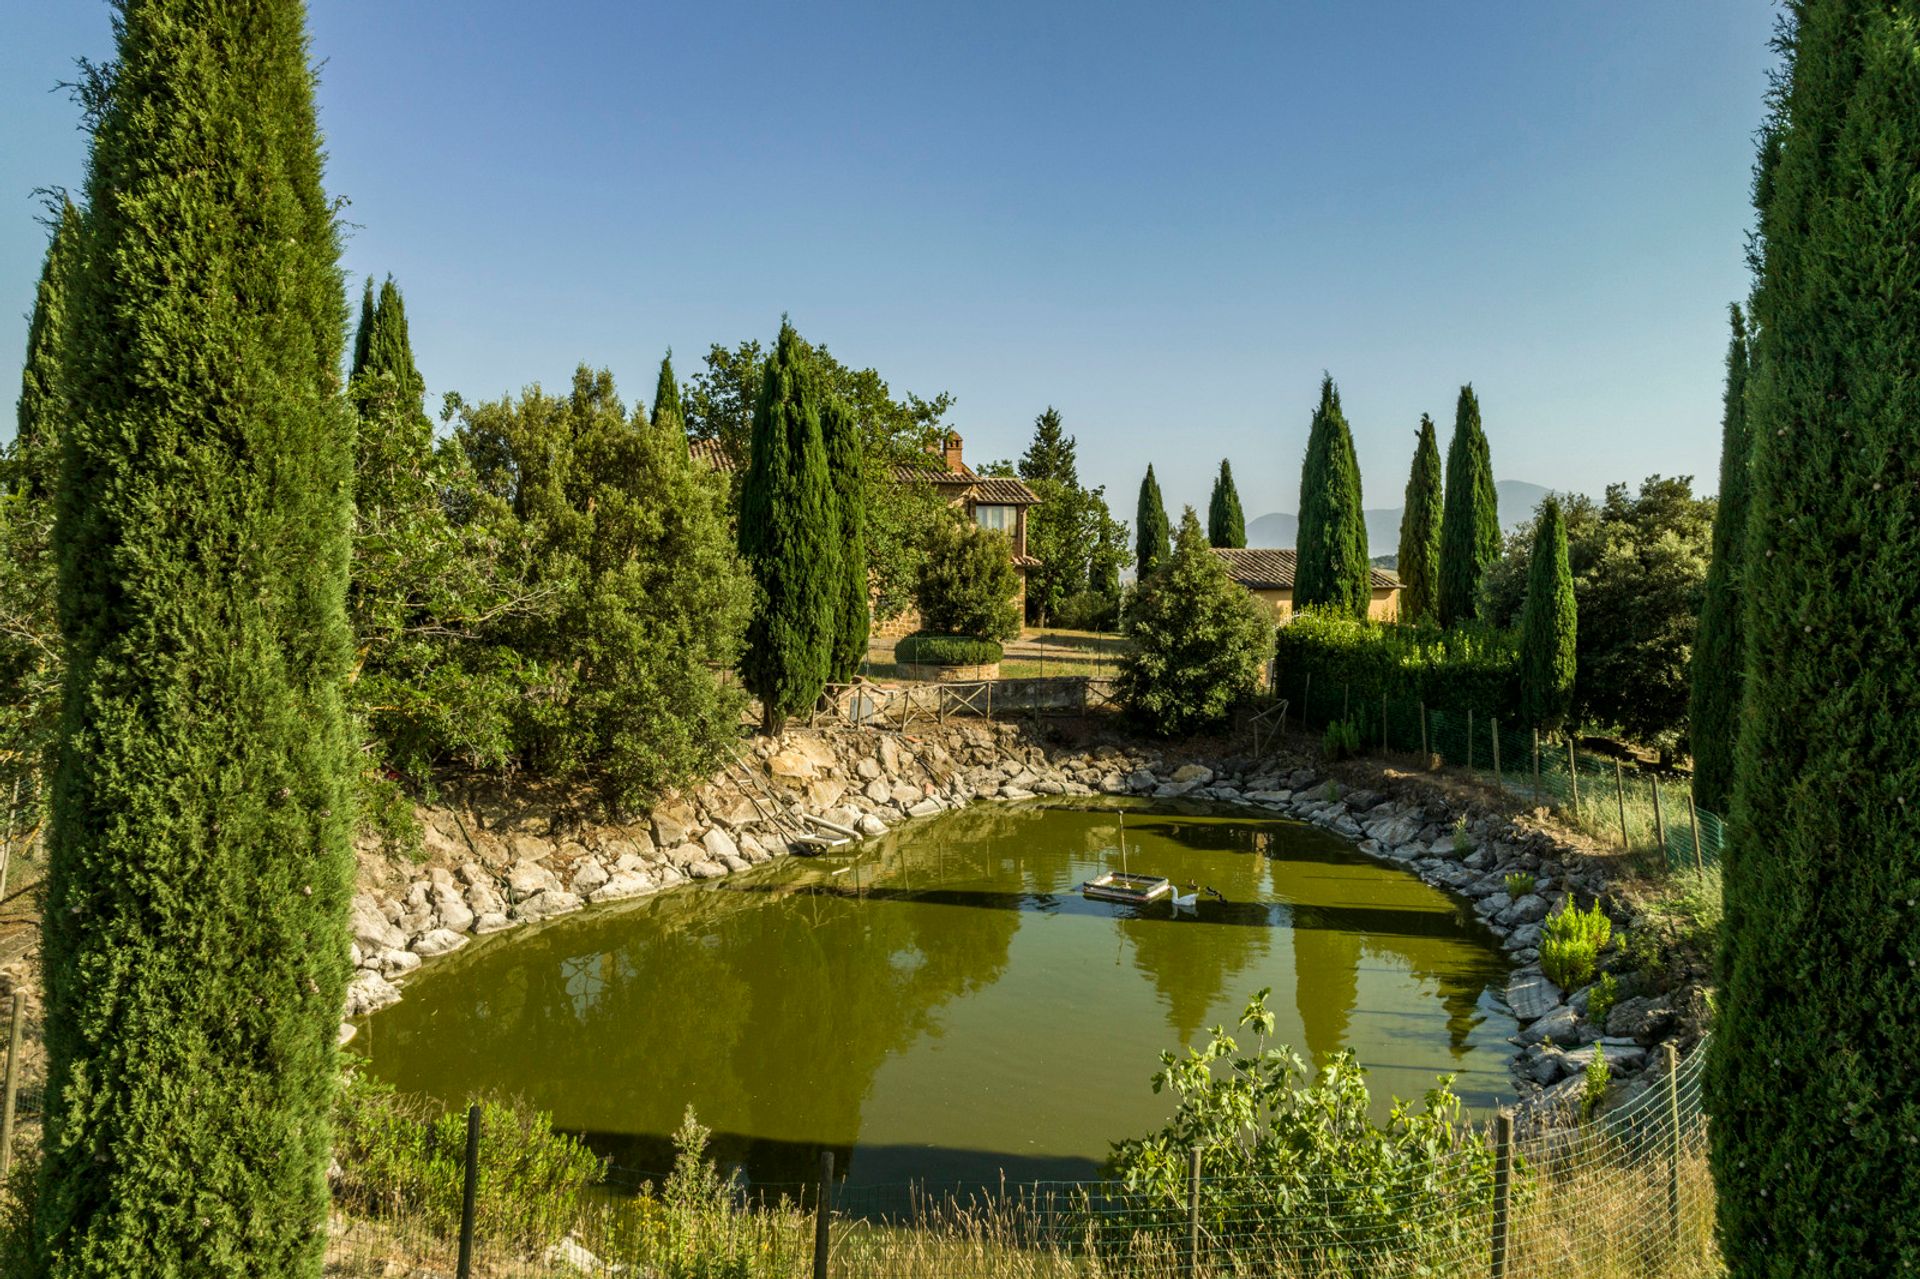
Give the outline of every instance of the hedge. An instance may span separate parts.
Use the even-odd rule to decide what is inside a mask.
[[[1002,645],[996,641],[972,637],[918,632],[902,637],[897,643],[895,653],[896,661],[903,664],[953,666],[994,664],[1002,660],[1004,653]]]
[[[1433,626],[1378,623],[1311,609],[1278,629],[1275,662],[1277,694],[1291,700],[1311,722],[1322,723],[1347,715],[1349,708],[1371,708],[1375,719],[1383,695],[1396,709],[1424,702],[1429,708],[1518,721],[1518,647],[1512,634],[1466,623],[1444,632]]]

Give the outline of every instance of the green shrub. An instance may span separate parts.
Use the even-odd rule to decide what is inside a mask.
[[[1357,724],[1351,720],[1336,720],[1328,725],[1323,738],[1323,752],[1329,761],[1341,760],[1359,754],[1360,736]]]
[[[1473,844],[1472,838],[1467,829],[1466,817],[1462,816],[1456,819],[1452,833],[1452,845],[1454,852],[1458,855],[1464,855],[1471,851]]]
[[[359,1068],[349,1068],[335,1111],[336,1207],[369,1215],[407,1218],[448,1236],[458,1230],[463,1186],[466,1110],[441,1113],[422,1099],[404,1096]],[[549,1115],[492,1099],[482,1103],[478,1213],[492,1239],[536,1252],[563,1238],[575,1221],[583,1192],[603,1176],[604,1163],[572,1137],[553,1132]]]
[[[1280,695],[1297,700],[1308,722],[1322,723],[1346,714],[1349,707],[1379,707],[1384,694],[1397,715],[1404,709],[1411,724],[1413,708],[1423,700],[1428,707],[1518,723],[1518,648],[1513,634],[1466,622],[1444,632],[1429,624],[1404,625],[1375,622],[1319,610],[1305,610],[1277,630],[1275,664]],[[1418,747],[1419,735],[1416,724],[1409,730],[1396,728],[1397,745]]]
[[[1461,1116],[1461,1104],[1444,1076],[1419,1104],[1395,1102],[1384,1123],[1377,1122],[1364,1073],[1349,1052],[1334,1055],[1315,1073],[1297,1054],[1269,1042],[1275,1022],[1262,989],[1250,1002],[1238,1023],[1257,1038],[1245,1051],[1219,1027],[1203,1047],[1164,1053],[1152,1086],[1177,1098],[1173,1114],[1162,1130],[1115,1146],[1112,1167],[1129,1192],[1133,1231],[1174,1241],[1185,1238],[1191,1150],[1203,1149],[1200,1212],[1203,1232],[1241,1253],[1237,1260],[1256,1267],[1278,1255],[1312,1255],[1328,1273],[1424,1273],[1483,1244],[1493,1171],[1493,1153]],[[1220,1273],[1243,1273],[1230,1264],[1220,1264]]]
[[[914,599],[927,633],[1005,640],[1019,634],[1020,618],[1014,599],[1021,582],[1011,560],[1011,546],[1005,534],[956,519],[941,520],[929,535],[925,558],[921,565]]]
[[[1532,873],[1522,871],[1509,873],[1504,876],[1504,886],[1509,897],[1516,899],[1530,894],[1534,891],[1537,881]]]
[[[1540,939],[1540,961],[1543,973],[1563,989],[1574,989],[1590,980],[1595,970],[1598,956],[1611,941],[1612,924],[1596,900],[1589,911],[1581,912],[1570,900],[1546,920]]]
[[[1611,1008],[1617,1003],[1619,995],[1618,983],[1612,973],[1601,973],[1589,994],[1586,1015],[1587,1021],[1603,1028]]]
[[[1084,591],[1066,597],[1055,610],[1050,624],[1063,629],[1102,632],[1110,632],[1117,629],[1119,622],[1120,601],[1118,595],[1097,591]]]
[[[1585,1068],[1581,1100],[1583,1118],[1590,1118],[1598,1112],[1606,1097],[1611,1074],[1603,1044],[1595,1043],[1593,1056]]]
[[[917,632],[900,638],[894,651],[898,663],[947,666],[985,665],[999,662],[1005,654],[1001,644],[993,640],[957,635],[945,635]]]

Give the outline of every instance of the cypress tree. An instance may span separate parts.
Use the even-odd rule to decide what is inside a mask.
[[[742,482],[739,519],[740,548],[759,586],[741,667],[747,688],[762,700],[765,730],[778,733],[787,716],[814,706],[832,669],[836,620],[843,595],[836,506],[821,424],[821,391],[796,330],[784,321],[774,350],[764,364],[752,424],[748,466]]]
[[[1435,428],[1430,416],[1423,413],[1405,497],[1397,558],[1397,571],[1402,583],[1399,620],[1410,623],[1432,619],[1437,605],[1443,498],[1442,467]]]
[[[7,479],[8,486],[30,501],[49,500],[56,474],[65,408],[60,369],[68,305],[69,283],[81,233],[81,217],[71,201],[64,198],[52,232],[29,323],[28,343],[17,410],[17,427]]]
[[[1500,555],[1501,541],[1496,494],[1488,443],[1482,429],[1480,410],[1474,390],[1470,384],[1462,386],[1457,403],[1455,424],[1447,455],[1444,512],[1442,520],[1437,614],[1440,625],[1448,628],[1477,616],[1479,583],[1487,568]]]
[[[55,778],[43,931],[48,1066],[43,1159],[32,1228],[38,1271],[58,1275],[318,1276],[325,1233],[331,1110],[339,1074],[335,1044],[349,974],[347,910],[353,875],[349,736],[342,698],[349,647],[345,608],[353,426],[339,386],[346,307],[332,204],[325,195],[302,3],[291,0],[212,6],[180,0],[121,0],[115,61],[93,120],[80,270],[74,276],[64,380],[71,405],[56,510],[60,616],[68,664]]]
[[[670,429],[685,435],[685,419],[678,385],[671,363],[670,348],[661,361],[650,422],[655,429]]]
[[[1911,634],[1920,550],[1920,494],[1913,455],[1920,414],[1920,254],[1915,250],[1920,154],[1920,9],[1910,0],[1799,0],[1779,36],[1787,65],[1776,85],[1755,185],[1759,217],[1747,414],[1751,445],[1742,618],[1745,675],[1725,854],[1720,1009],[1706,1076],[1721,1247],[1732,1276],[1891,1275],[1920,1271],[1920,1079],[1899,1043],[1920,1020],[1920,929],[1913,904],[1919,884],[1920,670]]]
[[[1035,431],[1033,440],[1016,467],[1021,478],[1028,481],[1052,481],[1071,487],[1078,487],[1075,438],[1065,434],[1062,415],[1051,405],[1035,418]]]
[[[1690,716],[1690,733],[1694,762],[1693,795],[1698,806],[1724,814],[1731,788],[1742,679],[1742,653],[1740,607],[1741,552],[1747,518],[1750,444],[1746,423],[1745,392],[1748,369],[1747,340],[1742,312],[1737,304],[1730,307],[1732,334],[1728,350],[1719,492],[1713,528],[1713,548],[1693,658]]]
[[[841,567],[836,593],[830,678],[837,683],[849,681],[866,656],[871,620],[871,599],[866,532],[866,482],[864,449],[859,425],[848,405],[837,396],[828,396],[821,410],[822,434],[833,491]]]
[[[432,448],[432,423],[424,408],[425,383],[413,356],[403,297],[390,276],[382,284],[370,309],[363,297],[362,318],[355,337],[355,356],[349,380],[349,395],[363,421],[371,415],[374,403],[384,395],[396,395],[408,409],[408,438],[403,441],[378,438],[360,440],[361,449],[389,453],[401,448],[413,455],[423,455]],[[392,421],[383,421],[376,429],[383,434],[391,430]]]
[[[1151,463],[1140,487],[1136,517],[1136,579],[1143,581],[1161,564],[1165,562],[1171,553],[1171,528]]]
[[[1229,460],[1223,459],[1210,497],[1207,534],[1210,546],[1222,548],[1243,548],[1246,544],[1245,520],[1242,507],[1234,485]]]
[[[1558,500],[1548,496],[1541,505],[1533,535],[1520,637],[1521,712],[1523,724],[1556,731],[1564,726],[1570,709],[1576,669],[1577,613],[1565,526]]]
[[[349,369],[349,384],[363,372],[366,367],[376,311],[376,302],[372,277],[365,278]]]
[[[1372,597],[1371,576],[1360,475],[1351,434],[1332,378],[1326,375],[1313,418],[1302,474],[1296,572],[1293,599],[1295,609],[1326,607],[1365,618]]]

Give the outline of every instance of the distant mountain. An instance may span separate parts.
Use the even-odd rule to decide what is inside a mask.
[[[1531,518],[1540,501],[1552,491],[1544,486],[1522,481],[1503,480],[1496,482],[1499,518],[1503,531],[1511,531]],[[1292,513],[1269,513],[1250,521],[1247,528],[1248,546],[1291,549],[1297,541],[1298,517]],[[1365,510],[1369,548],[1377,556],[1388,555],[1397,550],[1403,507]]]

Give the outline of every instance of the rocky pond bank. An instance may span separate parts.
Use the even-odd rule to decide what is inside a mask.
[[[1175,757],[1146,745],[1048,741],[1033,724],[969,721],[904,734],[866,730],[797,730],[743,747],[739,760],[706,784],[627,824],[589,821],[565,796],[487,789],[419,809],[425,859],[414,863],[364,846],[352,917],[354,974],[346,1013],[353,1018],[398,1001],[406,978],[426,961],[466,946],[471,938],[744,870],[791,853],[796,835],[875,837],[900,824],[975,803],[1105,795],[1211,802],[1307,821],[1344,836],[1369,856],[1394,863],[1466,901],[1516,966],[1505,998],[1521,1025],[1510,1067],[1524,1109],[1552,1109],[1577,1103],[1591,1057],[1601,1051],[1621,1092],[1636,1091],[1660,1071],[1659,1043],[1697,1040],[1703,996],[1695,987],[1662,994],[1623,970],[1616,1002],[1602,1020],[1588,1017],[1590,990],[1561,991],[1540,972],[1536,957],[1542,922],[1563,901],[1600,902],[1619,930],[1641,923],[1605,858],[1594,858],[1527,818],[1480,807],[1376,769],[1378,789],[1329,777],[1305,755],[1266,759]],[[1530,891],[1511,896],[1508,876],[1531,877]]]

